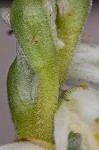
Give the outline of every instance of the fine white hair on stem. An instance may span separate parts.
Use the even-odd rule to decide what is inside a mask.
[[[45,6],[48,6],[46,7],[47,9],[48,17],[51,29],[52,34],[56,47],[59,49],[63,48],[65,46],[64,42],[60,39],[58,37],[57,32],[56,19],[57,13],[56,9],[57,11],[56,4],[56,0],[45,0]]]
[[[56,150],[61,150],[59,149],[63,150],[67,150],[68,144],[68,138],[69,128],[68,130],[69,117],[67,107],[65,101],[60,107],[56,113],[55,115],[54,128],[54,132],[55,144]]]
[[[26,56],[25,56],[23,51],[18,42],[17,43],[17,48],[16,46],[17,52],[17,63],[20,69],[20,83],[18,88],[19,94],[21,98],[29,101],[30,103],[30,101],[33,102],[35,101],[37,95],[38,83],[38,78],[33,69],[29,66]]]
[[[69,79],[67,80],[71,81],[69,80],[80,81],[78,80],[90,81],[94,83],[99,83],[99,46],[94,44],[83,43],[82,42],[79,46],[77,51],[69,68],[69,73],[68,75]]]
[[[58,12],[59,10],[59,15],[66,15],[66,13],[67,13],[69,9],[69,5],[68,0],[67,1],[65,0],[57,0]]]
[[[10,25],[10,8],[0,8],[0,15],[4,21],[9,27]]]

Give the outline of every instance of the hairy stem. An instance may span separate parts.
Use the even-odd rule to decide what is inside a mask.
[[[56,110],[58,106],[58,94],[59,90],[58,75],[56,65],[56,51],[54,42],[53,37],[51,33],[50,26],[48,19],[46,8],[44,4],[44,1],[34,0],[31,1],[27,0],[15,0],[13,3],[11,10],[11,22],[12,28],[19,42],[19,43],[23,50],[28,62],[31,67],[35,72],[38,77],[38,92],[37,99],[34,105],[33,104],[32,116],[33,120],[32,131],[32,135],[33,137],[52,142],[53,140],[53,129],[54,115]],[[25,129],[22,129],[22,133],[20,128],[21,127],[20,123],[17,122],[17,132],[20,133],[18,137],[22,137],[22,134],[24,135]]]
[[[57,21],[58,37],[63,41],[65,45],[64,48],[60,49],[58,52],[58,59],[59,73],[60,83],[62,84],[64,80],[64,77],[66,80],[66,76],[68,71],[68,67],[71,61],[75,51],[75,49],[79,40],[80,35],[85,22],[87,16],[90,8],[90,0],[60,0],[62,1],[58,2],[58,13],[59,13],[57,17]]]

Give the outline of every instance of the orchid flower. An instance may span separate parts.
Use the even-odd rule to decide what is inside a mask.
[[[9,70],[7,83],[9,104],[11,111],[13,121],[15,125],[17,139],[15,143],[3,146],[0,147],[0,150],[12,150],[10,149],[19,150],[25,149],[34,150],[50,150],[54,149],[59,150],[90,150],[99,150],[98,138],[99,130],[98,126],[99,112],[99,108],[98,91],[89,87],[82,85],[70,88],[61,95],[62,87],[64,80],[68,84],[79,81],[90,82],[97,84],[98,82],[98,46],[93,47],[86,43],[82,43],[77,47],[78,43],[85,21],[90,9],[91,4],[91,0],[81,0],[77,1],[71,0],[41,0],[43,1],[35,0],[14,0],[11,9],[0,9],[0,13],[3,19],[12,29],[15,34],[17,41],[17,56]]]

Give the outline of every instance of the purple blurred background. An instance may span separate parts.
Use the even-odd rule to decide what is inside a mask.
[[[8,70],[16,55],[16,43],[14,35],[10,36],[9,37],[7,33],[10,28],[1,20],[1,17],[0,19],[0,145],[5,144],[11,142],[15,139],[15,133],[14,126],[11,119],[10,115],[10,111],[9,109],[7,95],[6,82]],[[90,35],[88,38],[87,34],[83,39],[84,40],[86,40],[90,42],[95,42],[93,43],[99,44],[99,2],[98,0],[96,1],[94,0],[92,10],[88,18],[88,20],[85,27],[83,32]],[[11,6],[12,1],[10,0],[3,0],[1,1],[0,2],[0,7],[6,7]]]

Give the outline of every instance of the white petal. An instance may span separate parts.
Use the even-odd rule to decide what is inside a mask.
[[[41,147],[28,142],[18,142],[20,143],[15,143],[9,144],[2,146],[0,146],[0,150],[45,150],[45,148],[43,148]],[[48,149],[46,149],[46,150],[47,150]]]
[[[97,52],[91,51],[89,52],[77,53],[74,59],[74,63],[77,62],[78,58],[80,63],[80,60],[85,62],[90,63],[94,65],[99,66],[99,49]]]
[[[58,111],[57,111],[55,115],[55,118],[54,127],[55,125],[54,130],[54,134],[55,142],[56,150],[67,150],[68,145],[67,141],[68,143],[68,138],[69,128],[68,130],[69,117],[67,108],[66,103],[63,103],[62,106],[61,105]]]
[[[99,66],[99,45],[94,44],[90,43],[92,44],[88,43],[80,43],[80,46],[79,44],[78,49],[75,55],[73,60],[75,64],[75,62],[79,59],[79,62],[81,60],[82,62],[82,60],[89,63],[92,63]]]
[[[80,62],[73,64],[70,68],[69,73],[68,77],[69,75],[69,79],[67,80],[73,80],[80,81],[78,80],[91,81],[97,83],[99,83],[99,67],[97,67],[93,65],[92,65],[89,63],[87,63],[83,61],[84,62]]]
[[[99,83],[99,46],[94,44],[81,43],[78,48],[77,52],[74,57],[72,62],[69,68],[69,75],[68,73],[69,79],[67,80],[71,81],[69,80],[77,81],[81,80],[88,81],[92,81],[94,83]]]
[[[93,44],[95,43],[89,43],[83,42],[78,45],[77,53],[81,52],[79,53],[88,52],[95,52],[93,51],[98,52],[99,50],[99,45]]]
[[[82,120],[87,123],[89,123],[93,122],[97,119],[99,118],[99,97],[98,99],[96,92],[95,94],[95,90],[91,89],[86,90],[80,89],[78,90],[76,90],[70,94],[69,99],[73,101],[78,105],[78,109],[77,112],[81,119]]]
[[[86,125],[88,124],[83,124],[82,127],[83,133],[83,137],[81,150],[99,150],[99,143],[95,136],[93,135],[90,129],[90,126]]]

